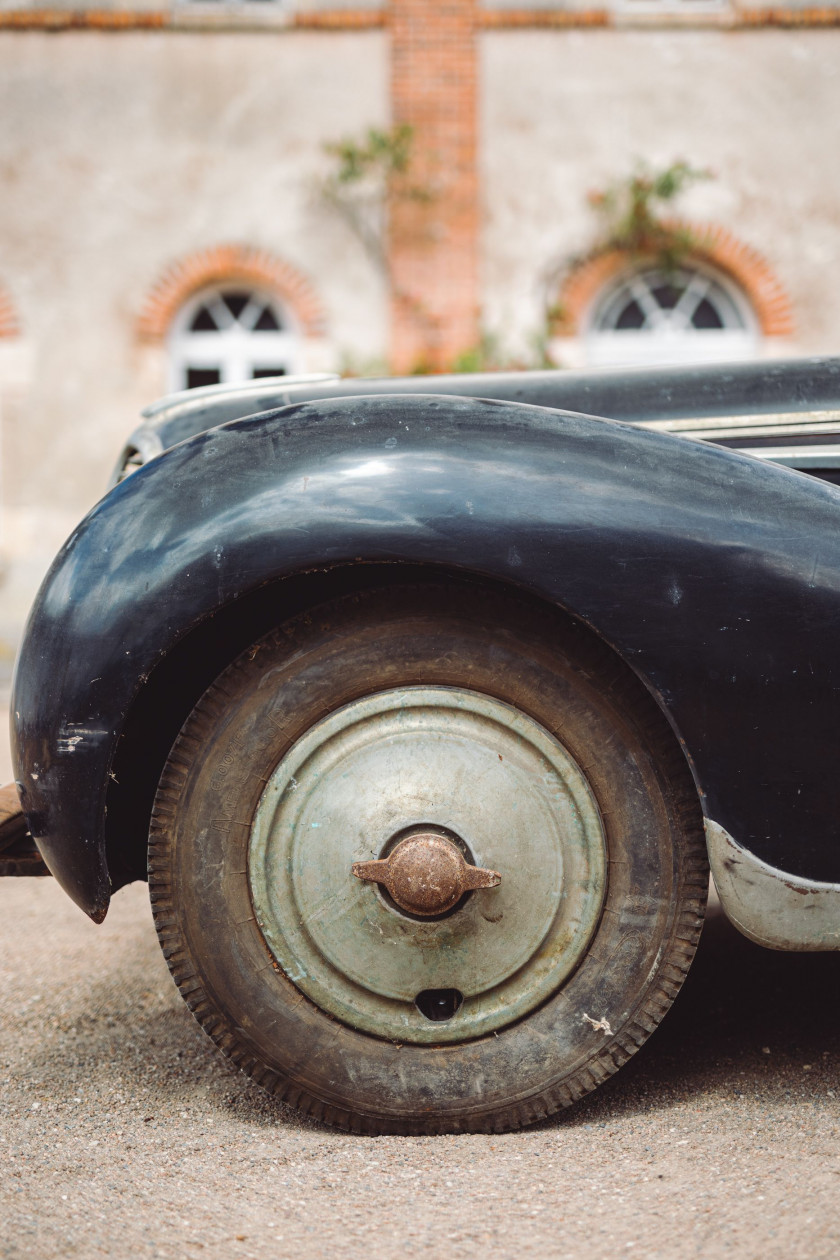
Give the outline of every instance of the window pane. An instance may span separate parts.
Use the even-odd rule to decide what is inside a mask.
[[[196,314],[190,325],[190,331],[197,332],[211,332],[218,331],[217,325],[211,312],[206,306],[202,306]]]
[[[250,300],[250,294],[241,292],[226,292],[221,295],[222,299],[234,318],[238,320]]]
[[[672,284],[667,283],[653,287],[652,292],[659,306],[664,310],[670,310],[674,308],[685,290],[684,287],[678,288]]]
[[[221,375],[219,368],[197,368],[187,367],[186,372],[186,388],[191,389],[220,383]]]
[[[271,307],[266,305],[254,325],[254,331],[280,331],[280,325]]]
[[[644,315],[640,307],[634,299],[626,306],[622,310],[615,324],[616,330],[632,330],[641,329],[644,324]]]
[[[253,368],[252,373],[252,379],[258,379],[276,376],[281,376],[286,374],[286,368],[277,366],[279,367],[265,367]]]
[[[697,329],[722,329],[724,325],[720,315],[708,299],[704,298],[698,305],[692,317],[692,325]]]

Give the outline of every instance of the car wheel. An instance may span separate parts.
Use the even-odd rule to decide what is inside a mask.
[[[150,834],[150,887],[158,933],[173,976],[201,1025],[233,1061],[273,1093],[325,1121],[363,1132],[425,1133],[511,1129],[546,1116],[594,1088],[630,1057],[657,1025],[682,983],[700,935],[707,877],[701,815],[685,759],[652,699],[632,673],[584,627],[518,599],[470,588],[414,587],[349,597],[296,618],[254,645],[226,670],[198,703],[173,747],[157,793]]]

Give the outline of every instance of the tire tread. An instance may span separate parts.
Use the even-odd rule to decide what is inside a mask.
[[[249,670],[263,646],[295,647],[300,629],[316,619],[317,613],[302,614],[239,656],[196,704],[172,750],[158,787],[149,833],[149,881],[152,911],[161,947],[174,980],[194,1018],[227,1058],[281,1101],[312,1118],[356,1134],[434,1135],[448,1133],[497,1133],[521,1129],[570,1106],[604,1082],[637,1053],[670,1008],[684,980],[696,950],[704,916],[708,882],[705,840],[697,794],[684,755],[654,700],[616,655],[590,632],[571,622],[578,669],[586,676],[596,676],[620,710],[633,712],[635,728],[644,740],[666,786],[683,841],[679,857],[678,907],[656,976],[642,1002],[616,1034],[585,1065],[542,1092],[488,1113],[462,1114],[456,1117],[432,1115],[406,1121],[353,1112],[324,1101],[279,1074],[276,1068],[257,1057],[210,998],[192,962],[173,899],[174,875],[172,829],[192,763],[201,754],[237,690],[237,679]],[[340,603],[355,603],[369,596],[354,594]],[[429,600],[429,588],[419,588],[424,602]]]

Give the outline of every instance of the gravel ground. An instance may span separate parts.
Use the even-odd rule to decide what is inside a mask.
[[[840,955],[790,956],[763,951],[738,936],[718,912],[711,914],[692,973],[672,1012],[642,1052],[601,1090],[558,1118],[523,1133],[491,1137],[357,1138],[305,1120],[266,1095],[222,1060],[181,1002],[158,949],[144,885],[120,891],[102,928],[91,924],[50,879],[0,880],[0,1256],[14,1260],[66,1257],[319,1257],[335,1250],[345,1256],[546,1256],[576,1260],[738,1256],[802,1260],[840,1255]]]

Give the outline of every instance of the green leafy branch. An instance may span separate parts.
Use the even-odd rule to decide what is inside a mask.
[[[669,217],[670,206],[686,189],[698,182],[714,178],[713,173],[707,169],[695,167],[681,159],[660,170],[653,169],[640,161],[631,175],[615,181],[603,189],[590,192],[586,198],[601,222],[592,245],[584,253],[570,256],[546,270],[547,290],[555,296],[571,272],[599,256],[612,251],[624,252],[634,261],[645,261],[666,274],[673,274],[702,243],[690,227]],[[563,324],[565,312],[556,298],[547,304],[547,323],[550,328]]]
[[[342,219],[380,270],[390,278],[387,249],[387,213],[389,198],[397,196],[420,202],[431,200],[431,192],[411,182],[410,175],[414,152],[414,130],[409,124],[399,124],[387,130],[369,127],[361,141],[348,138],[325,145],[325,151],[335,160],[335,167],[323,181],[320,188],[321,197]]]
[[[672,222],[663,216],[669,206],[682,192],[693,184],[713,177],[709,170],[692,167],[689,163],[679,160],[657,173],[641,163],[630,177],[613,183],[603,190],[590,192],[588,202],[600,217],[603,225],[593,251],[599,253],[613,248],[640,257],[651,258],[661,270],[674,271],[698,243],[690,228]]]

